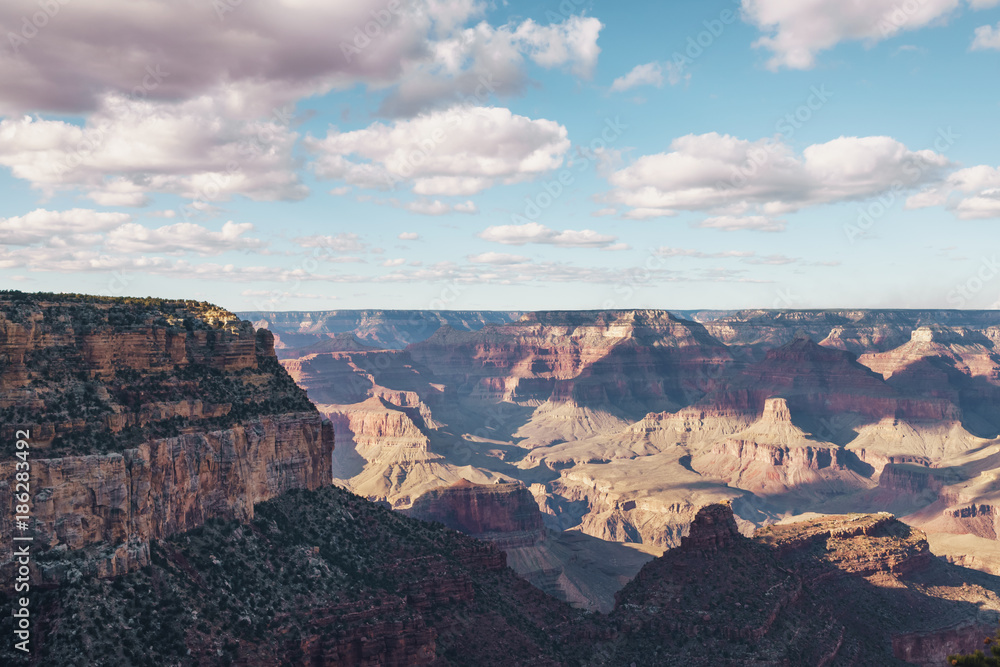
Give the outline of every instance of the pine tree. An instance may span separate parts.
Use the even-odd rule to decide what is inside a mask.
[[[959,667],[1000,667],[1000,628],[994,636],[994,637],[983,640],[991,655],[986,655],[982,650],[978,650],[972,654],[964,655],[953,655],[948,657],[948,660],[951,665]]]

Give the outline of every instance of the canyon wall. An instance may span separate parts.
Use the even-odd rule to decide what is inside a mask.
[[[275,360],[272,336],[220,309],[201,303],[88,297],[27,295],[0,298],[0,408],[5,416],[2,436],[12,443],[17,430],[29,431],[30,525],[26,532],[14,524],[16,457],[0,461],[0,568],[12,566],[12,534],[33,534],[35,547],[43,551],[36,561],[40,582],[55,583],[82,575],[115,576],[149,564],[150,541],[198,527],[210,518],[252,520],[255,504],[295,488],[317,489],[329,483],[333,430]],[[63,560],[45,556],[76,550],[82,554],[68,570]]]

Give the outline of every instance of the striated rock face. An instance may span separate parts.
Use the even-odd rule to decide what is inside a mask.
[[[21,428],[30,431],[34,546],[54,552],[84,551],[71,570],[39,560],[39,577],[50,584],[83,574],[113,576],[149,564],[149,541],[189,530],[212,518],[251,520],[255,504],[295,488],[314,489],[329,484],[333,431],[276,362],[271,336],[206,303],[14,295],[0,301],[0,383],[5,387],[0,404],[6,416],[3,436]],[[0,508],[6,508],[0,522],[0,567],[11,566],[14,498],[11,486],[16,458],[0,462]]]
[[[518,483],[499,483],[491,485],[474,484],[465,480],[460,480],[451,486],[431,491],[417,498],[407,513],[411,516],[427,521],[437,521],[452,529],[474,536],[504,536],[523,535],[524,540],[531,542],[540,538],[543,527],[541,515],[533,497],[526,487]]]
[[[49,549],[86,549],[91,558],[82,573],[111,577],[141,567],[149,563],[149,541],[189,530],[213,518],[247,521],[253,518],[253,505],[294,488],[316,489],[330,483],[329,461],[334,437],[328,424],[324,427],[312,412],[261,418],[227,430],[189,434],[151,441],[122,453],[35,460],[33,474],[37,491],[32,515],[35,543]],[[67,576],[65,571],[51,570],[42,562],[42,579],[57,582]],[[3,465],[3,471],[13,474],[11,465]]]
[[[521,316],[521,312],[489,311],[339,310],[311,312],[279,312],[263,311],[241,312],[239,316],[254,323],[256,327],[269,329],[281,339],[285,357],[288,350],[295,348],[308,348],[312,351],[320,351],[310,346],[317,345],[325,350],[326,339],[350,332],[365,346],[400,350],[413,343],[425,340],[443,326],[449,326],[457,330],[477,330],[490,323],[504,323],[516,320]],[[302,356],[297,351],[293,356]]]
[[[717,369],[731,362],[728,352],[696,323],[682,321],[663,311],[613,311],[592,313],[552,312],[527,314],[515,323],[487,326],[476,332],[462,332],[444,328],[422,342],[407,348],[414,361],[433,370],[435,376],[451,386],[467,386],[478,400],[500,400],[536,408],[547,401],[572,401],[581,406],[600,406],[640,417],[646,412],[689,402],[692,394],[699,396],[712,385]]]

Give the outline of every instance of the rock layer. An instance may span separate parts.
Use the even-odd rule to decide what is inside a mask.
[[[85,574],[110,577],[149,564],[149,541],[195,528],[210,518],[252,520],[254,505],[294,488],[316,489],[331,482],[330,461],[334,432],[275,361],[272,336],[207,303],[16,294],[0,298],[0,383],[5,388],[0,405],[7,417],[2,434],[12,440],[16,429],[30,432],[31,524],[35,547],[50,552],[83,551],[71,570],[38,559],[39,577],[50,584]],[[16,459],[8,457],[0,465],[0,567],[11,567]]]

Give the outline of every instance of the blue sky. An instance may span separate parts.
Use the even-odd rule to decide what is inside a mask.
[[[154,0],[110,0],[99,7],[17,1],[0,7],[0,12],[0,276],[4,288],[206,299],[235,310],[370,308],[530,309],[558,308],[929,307],[1000,308],[1000,270],[996,255],[1000,194],[997,73],[1000,66],[999,0],[932,0],[790,3],[780,0],[687,3],[517,2],[359,0],[345,3],[311,0],[175,3]]]

